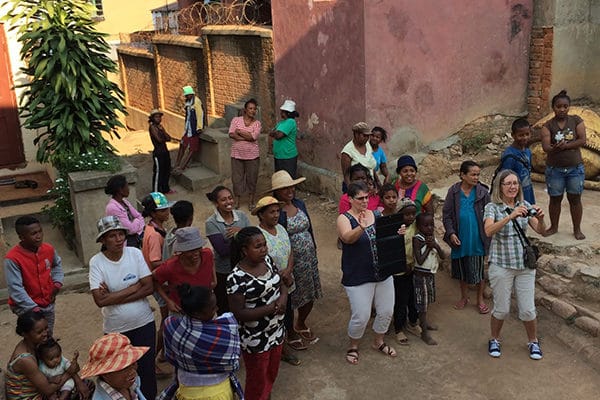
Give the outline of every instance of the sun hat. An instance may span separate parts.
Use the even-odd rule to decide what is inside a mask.
[[[352,128],[352,131],[355,133],[362,133],[366,135],[370,135],[372,133],[367,123],[365,122],[359,122],[355,124],[354,124]]]
[[[194,89],[190,86],[185,86],[181,89],[183,90],[183,95],[185,96],[189,95],[193,95],[195,94]]]
[[[89,351],[89,360],[80,371],[79,375],[82,379],[84,378],[102,375],[107,373],[119,371],[131,365],[140,359],[150,348],[146,346],[132,346],[128,337],[118,333],[109,333],[96,340],[91,347]]]
[[[280,108],[280,110],[283,110],[289,112],[294,112],[295,110],[296,104],[294,101],[290,100],[285,100],[283,104]]]
[[[411,207],[411,206],[416,208],[416,204],[415,203],[412,199],[408,197],[405,197],[398,201],[398,212],[399,212],[406,208]]]
[[[188,251],[198,249],[203,247],[207,241],[202,237],[199,229],[195,227],[184,227],[176,230],[174,234],[175,234],[175,241],[173,245],[173,252],[176,253]]]
[[[157,109],[153,109],[152,111],[151,109],[151,113],[150,111],[149,117],[153,117],[153,116],[158,114],[160,115],[164,115],[164,114],[161,110]]]
[[[412,166],[417,172],[417,166],[415,161],[413,157],[409,155],[403,155],[398,159],[397,164],[396,172],[399,173],[399,172],[403,167],[408,166]]]
[[[274,173],[271,178],[271,188],[264,193],[271,192],[283,188],[294,186],[300,183],[305,181],[306,179],[305,177],[301,177],[296,179],[292,179],[292,178],[288,172],[284,170],[279,170]]]
[[[171,208],[175,202],[171,201],[172,202],[168,201],[165,195],[159,192],[152,192],[142,200],[142,205],[145,211],[149,213],[153,211]]]
[[[115,230],[124,230],[127,234],[127,228],[124,227],[116,216],[105,216],[98,220],[97,225],[98,233],[96,237],[96,242],[99,242],[103,235],[110,231]]]
[[[262,209],[270,205],[275,204],[282,206],[284,203],[271,196],[267,196],[263,197],[257,202],[255,207],[251,212],[252,215],[257,215],[258,212]]]

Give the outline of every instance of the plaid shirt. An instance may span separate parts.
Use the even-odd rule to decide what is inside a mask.
[[[506,225],[501,228],[493,237],[491,242],[488,261],[490,265],[498,266],[503,268],[520,270],[525,269],[523,254],[524,250],[512,221],[509,221]],[[485,207],[483,220],[491,219],[495,222],[505,218],[509,213],[505,210],[510,207],[503,203],[488,203]],[[524,232],[526,232],[529,217],[518,217],[515,221],[520,225]],[[529,208],[531,206],[526,200],[522,204]],[[522,203],[517,202],[515,207]]]
[[[117,390],[113,388],[106,382],[99,378],[97,382],[96,392],[94,394],[94,399],[109,400],[126,400],[125,396]],[[139,388],[140,384],[140,378],[137,376],[134,385],[130,388],[131,400],[146,400],[141,393]]]
[[[207,376],[223,373],[228,373],[232,384],[240,399],[244,399],[241,387],[234,373],[239,369],[239,359],[241,350],[238,329],[238,324],[232,313],[226,313],[211,321],[202,321],[190,318],[186,316],[181,317],[169,316],[164,323],[164,342],[165,356],[175,368],[193,374],[197,374],[201,379],[203,374]],[[173,396],[177,388],[177,383],[175,382],[160,394],[159,399],[167,399]],[[211,385],[220,382],[211,382],[207,380],[205,385]]]

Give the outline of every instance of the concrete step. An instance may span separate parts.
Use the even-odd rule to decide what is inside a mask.
[[[0,206],[0,220],[7,218],[13,217],[17,217],[25,215],[39,214],[45,206],[51,206],[54,202],[53,198],[44,200],[6,206]]]
[[[89,274],[87,268],[78,268],[78,269],[69,271],[65,271],[65,275],[63,288],[61,289],[61,293],[72,292],[84,292],[89,290]],[[6,304],[8,300],[8,291],[5,287],[0,290],[0,304]]]
[[[179,176],[174,176],[175,180],[187,190],[194,191],[213,186],[221,181],[221,176],[217,174],[213,171],[198,163],[191,163],[189,167]]]

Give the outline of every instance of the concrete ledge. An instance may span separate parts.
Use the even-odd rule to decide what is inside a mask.
[[[149,49],[140,47],[135,47],[128,44],[123,44],[125,45],[120,45],[117,49],[117,53],[120,55],[128,55],[136,57],[142,57],[150,59],[154,59],[154,55]]]
[[[160,35],[155,35],[152,39],[152,43],[156,45],[164,44],[171,45],[175,45],[184,47],[203,48],[202,37],[198,36],[182,35],[158,34]]]
[[[227,35],[250,36],[255,36],[267,38],[273,38],[273,32],[271,28],[267,28],[260,26],[242,25],[244,26],[232,25],[208,25],[203,27],[201,31],[202,35]]]
[[[70,187],[73,192],[80,192],[100,188],[104,189],[108,178],[115,174],[108,171],[80,171],[69,173],[69,181]],[[137,169],[127,162],[122,160],[122,168],[118,173],[126,176],[127,180],[130,184],[135,184],[137,181]]]

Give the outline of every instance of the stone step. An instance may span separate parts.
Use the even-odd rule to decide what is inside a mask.
[[[215,172],[199,163],[191,163],[189,167],[184,170],[182,174],[174,177],[178,183],[188,190],[192,191],[196,191],[202,188],[213,186],[221,181],[221,176],[215,173]]]
[[[83,267],[84,268],[78,268],[75,270],[65,271],[64,284],[61,293],[77,291],[78,292],[83,292],[89,290],[89,276],[87,268]],[[8,291],[5,287],[0,290],[0,304],[6,304],[8,300]]]
[[[45,200],[30,202],[26,203],[0,207],[0,220],[12,217],[17,217],[25,215],[39,214],[45,206],[51,206],[54,202],[53,198]]]

